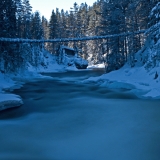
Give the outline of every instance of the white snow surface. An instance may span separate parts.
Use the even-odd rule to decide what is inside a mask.
[[[13,94],[7,94],[2,90],[8,89],[14,86],[15,84],[16,86],[16,82],[15,82],[9,77],[5,75],[0,73],[0,111],[10,108],[17,107],[23,104],[23,102],[20,96]]]
[[[95,65],[90,65],[87,67],[88,69],[97,68],[105,68],[104,64],[97,64]]]
[[[156,67],[148,71],[144,68],[144,66],[139,67],[135,67],[131,68],[130,66],[126,65],[124,67],[116,71],[113,71],[109,73],[103,75],[99,77],[92,77],[84,81],[85,82],[89,83],[92,82],[99,84],[100,87],[106,87],[112,89],[125,89],[133,93],[139,97],[144,98],[148,98],[159,99],[160,97],[160,79],[159,75],[157,79],[155,79],[155,77],[156,71],[160,76],[160,67]]]
[[[0,93],[0,111],[10,108],[17,107],[21,106],[23,103],[23,102],[20,96],[13,94],[4,94]]]
[[[103,75],[99,77],[92,77],[82,82],[87,83],[91,83],[93,82],[97,84],[101,87],[105,87],[111,89],[125,89],[129,92],[133,93],[139,97],[142,98],[148,98],[159,99],[160,97],[160,78],[159,76],[156,80],[155,77],[156,71],[160,76],[160,67],[156,67],[149,71],[148,71],[143,67],[145,66],[131,68],[129,65],[125,65],[124,67],[116,71],[113,71],[109,73]],[[74,67],[67,67],[54,63],[49,65],[47,69],[45,69],[42,67],[35,69],[34,70],[32,66],[29,66],[29,68],[30,72],[26,72],[22,77],[21,75],[15,76],[12,75],[8,76],[1,73],[0,74],[0,111],[3,110],[14,107],[17,107],[23,104],[23,102],[20,96],[6,93],[5,90],[13,90],[13,89],[22,87],[24,78],[26,80],[30,80],[38,77],[39,78],[50,78],[52,77],[43,76],[38,73],[39,72],[63,72],[69,70],[78,70]],[[103,65],[98,65],[96,66],[88,67],[90,68],[103,68]]]
[[[21,88],[26,81],[30,81],[35,79],[36,78],[51,78],[53,77],[43,76],[40,74],[38,73],[49,72],[64,72],[69,70],[71,71],[75,71],[79,70],[74,66],[71,66],[59,65],[54,58],[54,57],[48,54],[48,58],[46,59],[45,60],[45,64],[47,64],[47,66],[42,66],[40,65],[36,68],[29,64],[27,70],[22,73],[20,73],[16,75],[6,74],[2,74],[0,71],[0,111],[10,108],[21,106],[23,103],[23,102],[20,96],[13,94],[7,94],[6,91],[11,91],[14,89],[16,89]]]
[[[85,82],[89,83],[93,82],[98,84],[101,87],[106,87],[112,89],[124,89],[135,94],[136,95],[141,98],[149,98],[160,99],[160,65],[156,65],[156,66],[152,68],[147,70],[146,67],[138,64],[134,67],[132,68],[128,65],[126,64],[125,66],[120,69],[119,70],[110,72],[99,77],[91,77],[83,82]],[[69,70],[74,70],[74,71],[78,70],[74,65],[69,67],[66,67],[66,65],[59,65],[53,57],[48,55],[49,56],[45,61],[46,66],[42,66],[40,65],[36,68],[28,64],[28,70],[18,75],[8,75],[0,73],[0,111],[5,109],[19,106],[23,104],[23,102],[20,96],[12,94],[9,94],[4,91],[9,90],[11,90],[22,87],[24,80],[31,80],[38,77],[39,78],[50,78],[52,77],[43,76],[38,73],[43,72],[63,72]],[[104,68],[104,64],[99,64],[97,65],[93,65],[88,67],[88,69],[99,68]],[[155,79],[155,75],[157,71],[159,76]]]
[[[39,64],[36,68],[29,64],[28,65],[28,71],[35,74],[35,73],[42,72],[64,72],[66,70],[76,70],[78,69],[74,66],[68,66],[65,64],[61,64],[61,65],[57,63],[57,61],[56,56],[53,55],[48,52],[46,52],[45,58],[43,57],[40,58],[43,59],[45,66],[40,65]],[[67,63],[69,60],[66,62]]]

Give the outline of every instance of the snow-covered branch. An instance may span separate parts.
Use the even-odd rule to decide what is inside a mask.
[[[53,39],[43,40],[45,39],[41,40],[31,39],[13,38],[0,38],[0,42],[5,42],[20,43],[39,43],[52,42],[50,43],[59,42],[64,42],[79,41],[87,41],[91,40],[106,39],[118,37],[126,37],[132,35],[142,34],[146,32],[148,30],[139,30],[141,31],[134,32],[130,32],[118,34],[109,35],[101,36],[91,36],[79,38],[61,38]]]

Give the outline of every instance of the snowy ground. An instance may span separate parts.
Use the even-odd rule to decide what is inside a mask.
[[[17,96],[19,95],[9,94],[5,93],[4,90],[8,89],[14,86],[16,86],[16,82],[12,80],[11,79],[11,78],[5,75],[0,73],[0,111],[8,108],[17,107],[23,104],[23,102],[21,98],[22,97]]]
[[[149,71],[146,70],[143,66],[141,67],[136,67],[132,68],[126,65],[118,71],[114,71],[107,74],[105,74],[99,77],[91,77],[83,82],[88,83],[93,82],[97,84],[101,87],[104,87],[112,89],[125,89],[126,91],[134,93],[136,95],[141,98],[150,98],[159,99],[160,97],[160,78],[159,76],[156,80],[155,77],[156,71],[160,76],[160,68],[155,68]],[[19,76],[13,78],[12,76],[10,77],[1,73],[0,74],[0,111],[9,108],[20,106],[24,103],[23,102],[20,96],[12,94],[9,94],[4,91],[11,90],[21,87],[26,79],[30,80],[37,77],[40,78],[40,77],[44,78],[44,77],[37,73],[40,72],[63,72],[69,70],[78,70],[74,67],[68,67],[68,68],[62,65],[54,64],[52,63],[49,67],[45,69],[42,67],[35,69],[31,67],[29,67],[29,71],[31,71],[23,75],[23,77]],[[104,67],[103,63],[95,66],[89,66],[88,69],[97,68],[102,68]]]
[[[160,97],[160,77],[159,77],[155,79],[155,77],[156,71],[160,76],[160,68],[158,67],[148,71],[142,66],[143,67],[134,67],[132,68],[127,65],[124,66],[124,67],[119,70],[110,72],[110,73],[102,75],[103,76],[97,77],[92,77],[87,80],[84,81],[88,83],[91,82],[98,83],[100,87],[105,87],[115,89],[125,89],[135,94],[139,97],[144,98],[150,98],[159,99]]]
[[[73,70],[75,71],[77,70],[76,67],[67,67],[63,65],[58,65],[58,64],[54,62],[55,63],[49,63],[51,64],[46,67],[48,68],[41,67],[43,66],[36,68],[31,67],[33,66],[28,66],[28,72],[23,72],[22,76],[21,74],[16,76],[14,75],[7,75],[0,73],[0,111],[10,108],[17,107],[21,106],[23,103],[23,101],[19,95],[12,94],[8,93],[8,92],[18,88],[21,88],[23,85],[25,80],[26,81],[31,81],[32,79],[39,78],[50,78],[52,77],[48,77],[40,75],[39,72],[64,72],[69,70]]]
[[[97,68],[105,68],[104,64],[98,64],[96,65],[91,65],[87,67],[88,69]]]

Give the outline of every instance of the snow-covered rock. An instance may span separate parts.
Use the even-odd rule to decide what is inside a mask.
[[[76,57],[74,60],[74,65],[75,63],[76,68],[81,69],[86,69],[88,65],[88,62],[85,60],[81,58]]]
[[[22,98],[21,100],[20,96],[12,94],[4,94],[0,93],[0,111],[7,109],[21,106],[23,103]]]

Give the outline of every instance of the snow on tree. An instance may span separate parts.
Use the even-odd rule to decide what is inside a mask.
[[[153,7],[149,16],[149,20],[150,20],[148,25],[151,27],[146,31],[147,39],[147,40],[143,49],[140,51],[141,59],[142,64],[145,64],[146,69],[151,69],[155,67],[160,66],[160,2],[158,2],[155,7]]]

